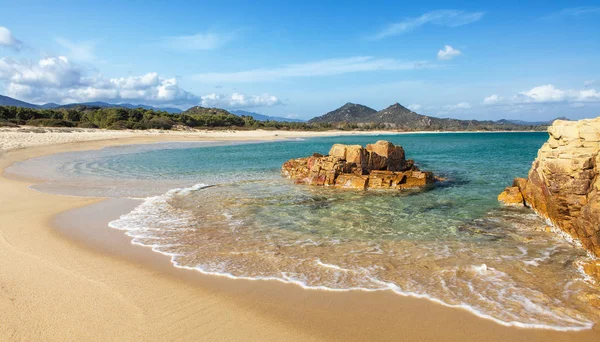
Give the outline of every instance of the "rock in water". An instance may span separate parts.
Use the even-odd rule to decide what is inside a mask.
[[[511,206],[523,207],[525,205],[523,196],[518,186],[511,186],[513,187],[508,187],[498,196],[498,200],[506,205]]]
[[[513,185],[500,195],[499,200],[512,205],[519,201],[518,191],[522,197],[521,203],[532,208],[541,216],[551,221],[553,225],[580,241],[584,248],[600,258],[600,117],[595,119],[572,121],[556,120],[548,130],[550,136],[547,142],[541,147],[529,173],[527,179],[516,178]]]
[[[420,187],[434,183],[436,179],[431,172],[422,172],[414,164],[413,160],[406,160],[403,148],[386,141],[379,141],[374,144],[369,144],[365,148],[359,145],[334,144],[326,157],[315,153],[310,157],[289,160],[282,165],[282,174],[300,184],[304,184],[355,189],[402,189]]]

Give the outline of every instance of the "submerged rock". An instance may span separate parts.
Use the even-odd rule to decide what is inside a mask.
[[[596,257],[600,257],[600,118],[576,121],[568,121],[556,120],[548,130],[550,136],[548,140],[540,149],[526,179],[520,178],[515,179],[513,186],[506,189],[498,198],[502,202],[513,205],[518,203],[531,207],[541,216],[549,220],[555,226],[577,240]]]
[[[382,140],[372,144],[368,144],[365,148],[359,145],[334,144],[326,157],[315,153],[312,157],[293,159],[285,162],[282,167],[282,174],[300,184],[356,189],[402,189],[420,187],[434,183],[436,179],[431,172],[420,171],[414,164],[413,160],[406,160],[403,148]]]

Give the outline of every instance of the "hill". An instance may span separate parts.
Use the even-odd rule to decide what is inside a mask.
[[[425,129],[434,126],[440,125],[443,119],[435,118],[418,114],[399,104],[400,103],[395,103],[395,104],[373,114],[366,119],[370,122],[376,123],[391,124],[404,128],[421,129]]]
[[[125,108],[132,109],[139,108],[157,110],[162,110],[171,113],[179,113],[183,111],[181,109],[168,107],[162,108],[139,104],[137,105],[125,103],[121,104],[115,104],[103,102],[94,102],[74,103],[63,105],[53,103],[49,103],[41,105],[38,105],[22,101],[6,96],[0,95],[0,106],[10,106],[40,109],[48,109],[71,108],[84,106],[87,107],[112,108]]]
[[[262,114],[240,110],[234,110],[230,112],[232,113],[239,116],[249,116],[253,118],[258,121],[268,121],[289,122],[304,122],[304,120],[295,119],[280,117],[273,116],[269,116]]]
[[[86,102],[82,103],[74,103],[63,105],[59,105],[52,103],[45,104],[40,107],[45,108],[72,108],[82,106],[88,107],[111,108],[126,108],[130,109],[141,108],[149,110],[160,110],[165,111],[171,113],[180,113],[183,111],[177,108],[172,108],[168,107],[162,108],[145,105],[139,104],[137,105],[125,103],[119,104],[115,104],[103,102]]]
[[[499,130],[544,129],[545,125],[529,124],[531,125],[513,123],[507,120],[493,121],[463,120],[448,118],[439,118],[419,114],[405,107],[398,103],[396,103],[380,111],[376,111],[368,107],[357,104],[348,103],[343,106],[322,116],[311,119],[308,123],[325,123],[336,124],[351,123],[359,126],[364,125],[376,125],[382,128],[387,128],[404,130],[409,131],[434,131],[443,130],[452,131]]]
[[[337,109],[329,112],[321,116],[312,119],[307,122],[310,123],[340,123],[342,122],[357,123],[370,122],[365,120],[377,112],[377,111],[369,107],[362,105],[349,102]]]
[[[565,117],[559,117],[548,121],[537,121],[533,122],[518,120],[510,120],[504,119],[496,121],[499,122],[507,122],[519,125],[529,126],[532,125],[550,125],[556,120],[564,120],[569,121],[571,120]]]
[[[40,108],[40,106],[22,101],[6,96],[0,95],[0,106],[11,106],[29,108]]]
[[[229,116],[236,116],[226,110],[218,108],[210,108],[198,106],[194,106],[182,112],[182,114],[193,115],[220,115],[218,114]]]

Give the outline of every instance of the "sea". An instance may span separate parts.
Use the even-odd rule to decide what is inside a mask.
[[[111,147],[96,151],[62,153],[33,159],[13,165],[6,172],[45,181],[33,186],[34,190],[73,196],[125,197],[143,199],[138,207],[110,223],[110,228],[124,231],[135,243],[171,257],[173,266],[217,276],[291,283],[309,290],[334,291],[391,291],[400,295],[427,299],[443,305],[465,309],[476,315],[508,326],[560,330],[585,330],[600,321],[600,312],[588,300],[600,297],[600,286],[582,272],[582,263],[591,260],[589,255],[575,242],[558,233],[530,209],[501,206],[496,196],[517,177],[526,177],[539,148],[547,139],[547,133],[428,133],[372,136],[345,136],[265,142],[223,143],[167,143]],[[298,185],[280,175],[281,165],[288,159],[308,156],[315,152],[326,154],[334,143],[365,144],[385,139],[405,148],[407,158],[414,159],[420,169],[433,172],[447,180],[430,188],[404,191],[348,190]]]

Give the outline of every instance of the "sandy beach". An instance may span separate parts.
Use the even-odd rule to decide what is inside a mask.
[[[167,257],[138,246],[133,246],[123,233],[107,228],[107,223],[135,206],[136,201],[62,196],[41,193],[27,189],[32,181],[0,177],[0,340],[15,341],[128,340],[253,340],[257,341],[294,340],[305,341],[318,340],[499,341],[596,341],[600,339],[600,328],[578,332],[565,332],[507,327],[475,316],[465,310],[445,307],[427,300],[401,296],[388,292],[338,292],[305,290],[297,286],[273,281],[252,281],[227,279],[174,268]],[[219,131],[181,132],[86,131],[42,133],[3,129],[0,134],[0,172],[13,163],[40,156],[63,152],[97,149],[109,146],[171,141],[260,140],[355,134],[365,134],[360,132]]]

